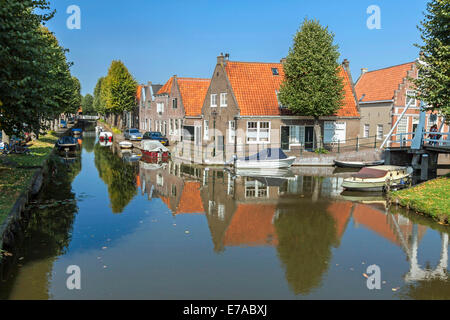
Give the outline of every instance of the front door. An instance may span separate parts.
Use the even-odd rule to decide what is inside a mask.
[[[289,126],[282,126],[281,129],[281,149],[284,150],[289,150],[289,135],[290,129],[289,131]]]
[[[306,126],[305,129],[305,150],[313,150],[314,146],[314,127]]]

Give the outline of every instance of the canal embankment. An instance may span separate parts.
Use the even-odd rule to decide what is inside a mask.
[[[20,227],[20,223],[24,209],[31,197],[37,194],[40,190],[42,186],[44,178],[48,171],[48,160],[55,149],[55,145],[59,137],[65,133],[68,129],[62,129],[56,132],[52,131],[31,142],[29,147],[30,153],[26,154],[9,154],[0,156],[0,250],[5,245],[11,244],[14,240],[14,236]]]
[[[450,174],[421,183],[410,188],[397,191],[390,192],[388,196],[390,203],[402,206],[417,213],[431,218],[441,224],[450,224]]]

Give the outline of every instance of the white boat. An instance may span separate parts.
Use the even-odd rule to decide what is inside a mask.
[[[102,142],[106,141],[111,142],[112,142],[113,138],[113,134],[111,132],[103,131],[101,133],[100,131],[99,137],[99,141]]]
[[[123,141],[119,143],[120,148],[124,149],[128,149],[133,148],[133,144],[131,142],[127,141]]]
[[[232,161],[235,168],[241,168],[239,169],[248,168],[248,169],[253,168],[265,169],[272,168],[270,169],[279,168],[288,168],[292,165],[296,158],[295,156],[288,157],[280,148],[267,148],[251,156],[247,157],[238,158],[235,156]]]
[[[396,166],[382,165],[384,166],[365,167],[351,177],[344,179],[344,180],[341,186],[347,190],[360,191],[383,191],[388,187],[393,188],[407,185],[412,173],[411,168]]]

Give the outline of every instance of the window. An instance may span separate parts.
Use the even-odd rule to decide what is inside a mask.
[[[225,206],[223,204],[219,204],[218,207],[218,218],[222,221],[224,220],[225,216]]]
[[[379,125],[381,124],[377,125],[377,139],[379,140],[383,139],[383,125]]]
[[[427,130],[425,131],[430,132],[432,126],[436,124],[437,124],[437,120],[438,120],[437,114],[429,114],[428,119],[427,126]]]
[[[220,106],[222,107],[226,107],[227,105],[227,93],[221,93],[220,96]]]
[[[304,145],[305,126],[304,126],[292,125],[294,126],[289,126],[289,145]]]
[[[194,141],[195,137],[195,127],[193,126],[183,126],[183,141]]]
[[[217,94],[211,94],[211,107],[217,107]]]
[[[275,75],[279,75],[279,73],[278,68],[272,68],[272,74]]]
[[[247,122],[247,142],[252,142],[256,143],[260,142],[262,143],[266,143],[270,142],[270,122],[266,121],[250,122],[251,121]]]
[[[164,112],[164,103],[157,103],[157,111],[160,115],[161,114]]]
[[[236,132],[234,131],[236,130],[235,126],[235,122],[236,121],[232,120],[228,122],[229,136],[229,143],[234,143],[235,139]]]
[[[346,137],[346,122],[340,121],[325,121],[324,124],[324,143],[331,143],[338,142],[345,143]]]
[[[208,120],[204,120],[204,140],[208,140],[209,138],[209,122]]]
[[[406,107],[411,102],[410,108],[411,107],[415,107],[416,105],[416,100],[415,95],[416,97],[416,92],[412,90],[407,90],[406,93]]]
[[[169,119],[169,134],[172,135],[173,133],[173,122],[172,124],[173,119]]]
[[[399,122],[397,126],[397,132],[398,134],[403,133],[407,133],[408,127],[408,117],[404,116]]]
[[[268,193],[267,186],[261,182],[252,178],[247,177],[245,183],[245,197],[248,198],[268,197]]]
[[[172,101],[172,105],[173,109],[176,109],[177,107],[177,98],[173,98]]]
[[[369,132],[370,126],[369,124],[365,124],[364,127],[364,131],[363,136],[364,138],[368,138],[369,136]]]

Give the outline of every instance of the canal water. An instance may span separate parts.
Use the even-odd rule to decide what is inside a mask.
[[[339,185],[350,172],[337,172],[332,168],[294,168],[271,177],[263,177],[251,172],[230,172],[220,168],[207,168],[175,162],[159,164],[145,162],[133,153],[123,153],[114,146],[101,146],[90,131],[83,137],[81,153],[73,157],[53,157],[49,182],[29,207],[27,226],[16,247],[4,258],[1,270],[0,299],[334,299],[450,299],[447,253],[449,228],[395,207],[388,208],[382,195],[345,193]],[[67,288],[68,266],[78,266],[81,273],[81,288],[72,290]],[[368,283],[375,284],[378,274],[380,288],[369,289]]]

